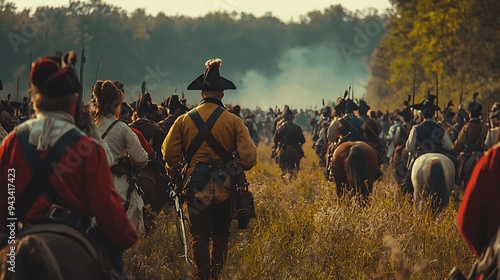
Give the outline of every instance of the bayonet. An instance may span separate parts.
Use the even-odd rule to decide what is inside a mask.
[[[17,76],[17,80],[16,93],[16,101],[19,102],[19,76]]]
[[[97,64],[95,79],[95,83],[96,81],[97,83],[99,70],[100,64],[100,59],[98,59]]]
[[[411,123],[413,123],[414,112],[414,108],[413,107],[415,104],[416,85],[416,66],[414,66],[413,81],[413,87],[412,98],[411,115]],[[410,95],[408,98],[408,104],[410,100]]]
[[[461,86],[461,90],[460,95],[459,104],[461,104],[463,99],[462,100],[463,96],[464,80],[464,75],[462,74]]]

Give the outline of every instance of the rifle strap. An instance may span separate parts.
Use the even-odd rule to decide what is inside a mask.
[[[211,149],[220,157],[222,161],[228,161],[232,159],[232,154],[224,149],[218,142],[215,138],[211,132],[211,130],[222,113],[227,110],[219,106],[209,117],[205,123],[199,114],[196,109],[191,110],[188,114],[196,126],[199,132],[191,144],[188,148],[186,154],[186,162],[189,164],[194,155],[198,150],[201,146],[204,141],[208,144]]]
[[[111,130],[120,120],[115,120],[106,130],[103,134],[102,137],[103,141],[104,139],[108,134]]]
[[[70,130],[60,138],[54,146],[50,150],[44,160],[41,159],[35,145],[29,144],[29,133],[28,126],[23,126],[15,131],[16,133],[22,150],[25,156],[25,159],[29,166],[33,174],[21,196],[18,204],[17,214],[18,220],[23,221],[26,215],[39,195],[43,195],[46,200],[51,204],[57,204],[66,208],[66,204],[50,180],[51,175],[55,172],[54,168],[61,159],[66,153],[72,144],[85,135],[79,130],[75,128]]]

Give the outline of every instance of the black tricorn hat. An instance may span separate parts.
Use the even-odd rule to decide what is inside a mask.
[[[467,111],[471,113],[479,113],[482,111],[483,107],[481,104],[476,101],[476,99],[479,93],[477,92],[476,91],[473,95],[472,102],[469,103],[467,107]]]
[[[434,95],[428,94],[428,95],[424,101],[423,101],[419,104],[412,105],[409,107],[418,110],[419,110],[423,113],[429,112],[431,113],[437,110],[442,110],[436,105],[434,105],[434,101],[436,98],[436,96]]]
[[[188,108],[180,102],[179,97],[178,95],[171,95],[173,96],[169,97],[168,104],[168,109],[171,110],[182,109],[180,110],[188,111]]]
[[[283,118],[286,120],[293,120],[294,118],[294,114],[290,109],[286,109],[283,113]]]
[[[406,120],[411,118],[411,110],[407,108],[404,108],[404,109],[398,112],[397,114],[401,117],[405,119],[406,119]]]
[[[205,64],[206,68],[204,74],[199,76],[192,82],[188,85],[187,90],[194,90],[217,91],[231,89],[237,89],[233,82],[221,76],[219,71],[222,63],[222,59],[209,59]]]
[[[342,99],[339,103],[339,104],[334,107],[336,108],[334,108],[336,112],[351,113],[356,110],[359,110],[358,104],[357,106],[354,101],[350,99]]]
[[[349,113],[353,113],[353,111],[358,110],[359,110],[359,108],[352,99],[345,99],[348,94],[348,93],[347,89],[344,95],[344,98],[339,97],[337,100],[336,105],[334,108],[336,112]]]
[[[142,94],[138,97],[138,99],[136,103],[136,111],[139,113],[148,113],[152,111],[153,111],[151,99],[149,92],[148,93]]]
[[[371,108],[367,104],[363,99],[360,99],[358,102],[359,109],[358,110],[359,114],[362,115],[366,114]]]

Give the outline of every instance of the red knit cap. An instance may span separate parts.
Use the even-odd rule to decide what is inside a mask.
[[[69,67],[62,69],[60,69],[57,62],[49,58],[43,58],[34,63],[30,75],[30,81],[38,90],[42,94],[52,98],[62,97],[68,95],[80,92],[80,85],[73,68]]]

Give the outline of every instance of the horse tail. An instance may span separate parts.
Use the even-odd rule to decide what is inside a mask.
[[[368,191],[365,182],[368,178],[368,171],[366,165],[366,159],[361,146],[359,145],[355,145],[351,147],[351,148],[345,164],[346,168],[346,172],[347,178],[349,182],[354,183],[355,187],[355,191],[360,191],[364,198],[368,196]]]
[[[430,168],[428,182],[428,186],[432,195],[432,208],[438,210],[444,208],[448,203],[448,195],[446,189],[446,183],[444,174],[444,170],[442,165],[438,160],[433,160],[430,165]]]
[[[60,280],[64,279],[63,275],[60,269],[57,261],[54,255],[42,238],[33,235],[29,235],[19,240],[16,256],[16,269],[14,277],[16,279],[51,279]],[[7,277],[4,279],[12,279]]]

